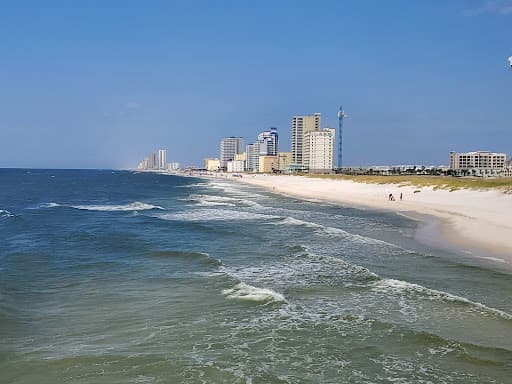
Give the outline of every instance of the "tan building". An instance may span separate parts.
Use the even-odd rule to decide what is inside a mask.
[[[247,160],[247,157],[246,152],[242,152],[244,153],[236,154],[235,153],[235,157],[234,160],[238,160],[245,161]]]
[[[259,164],[258,171],[261,173],[272,173],[276,170],[278,169],[278,157],[276,156],[259,156]]]
[[[206,171],[214,172],[219,171],[220,165],[220,160],[216,158],[206,158],[208,159],[204,159],[204,169],[208,170]]]
[[[321,113],[316,113],[311,115],[296,116],[292,117],[292,163],[298,165],[303,165],[303,153],[304,137],[306,133],[314,131],[319,131],[321,126]]]
[[[278,169],[280,172],[284,172],[288,170],[288,168],[292,163],[292,152],[279,152],[277,158],[278,156]]]
[[[312,173],[324,173],[331,172],[334,167],[335,128],[325,128],[320,131],[307,132],[304,137],[303,165],[305,169]]]

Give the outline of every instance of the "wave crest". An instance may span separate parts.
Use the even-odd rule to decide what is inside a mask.
[[[13,217],[16,216],[10,212],[9,211],[0,209],[0,218],[4,218]]]
[[[164,250],[162,251],[155,251],[150,253],[150,257],[159,258],[166,259],[164,258],[191,260],[196,260],[208,264],[216,266],[222,265],[222,261],[211,256],[207,253],[202,252],[184,251]]]
[[[430,299],[435,300],[435,299],[472,306],[486,312],[507,320],[512,320],[512,315],[504,311],[494,308],[489,307],[481,303],[472,301],[467,298],[445,292],[432,289],[416,284],[394,279],[383,279],[374,283],[371,290],[387,293],[394,292],[405,293],[409,293],[423,295]]]
[[[255,302],[270,303],[277,303],[285,301],[285,297],[281,294],[270,289],[254,287],[245,283],[238,283],[232,288],[223,290],[222,293],[224,295],[229,299],[235,299]]]
[[[277,219],[280,217],[276,216],[256,213],[221,209],[200,209],[196,210],[192,210],[169,214],[162,214],[155,217],[165,220],[188,221],[194,222],[203,221],[216,221],[239,220]]]
[[[99,211],[137,211],[158,209],[159,210],[164,210],[164,208],[160,206],[150,204],[136,201],[134,202],[122,205],[66,205],[55,203],[49,203],[41,204],[40,207],[43,208],[64,207],[78,209],[78,210]]]
[[[395,245],[385,241],[372,238],[348,232],[342,229],[323,225],[312,222],[302,220],[292,217],[288,217],[278,223],[281,224],[299,226],[315,229],[315,233],[326,236],[339,236],[362,243],[372,245],[387,246],[395,248],[399,248]]]

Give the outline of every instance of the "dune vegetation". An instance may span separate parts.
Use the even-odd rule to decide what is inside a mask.
[[[486,190],[496,189],[501,190],[506,193],[512,193],[512,177],[494,178],[459,177],[445,176],[427,176],[405,175],[393,175],[389,176],[371,175],[319,175],[312,174],[305,176],[313,178],[331,179],[350,180],[356,182],[372,184],[397,184],[398,186],[429,187],[433,187],[433,189],[443,189],[453,191],[461,189]]]

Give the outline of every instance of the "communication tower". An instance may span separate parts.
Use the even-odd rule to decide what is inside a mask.
[[[342,106],[340,106],[338,113],[338,138],[339,136],[338,143],[338,163],[337,165],[339,170],[341,171],[342,165],[342,158],[343,160],[342,151],[342,146],[343,142],[342,138],[343,130],[343,126],[344,118],[347,117],[344,111]]]

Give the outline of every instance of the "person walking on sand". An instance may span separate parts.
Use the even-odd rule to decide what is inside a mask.
[[[401,202],[403,198],[403,194],[401,193],[400,193],[400,200]]]

